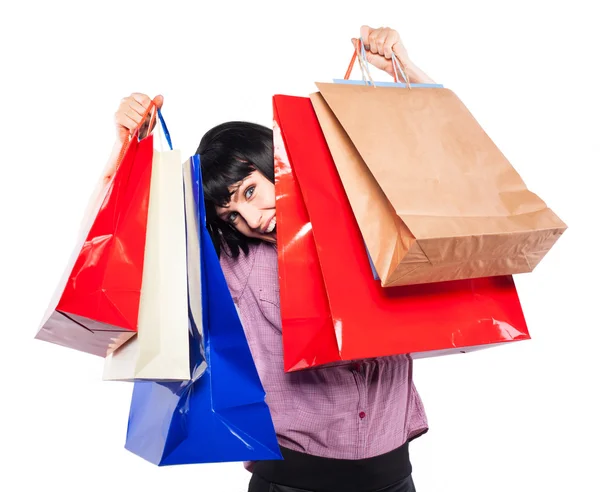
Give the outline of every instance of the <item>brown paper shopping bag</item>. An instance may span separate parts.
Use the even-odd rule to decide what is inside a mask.
[[[394,87],[323,83],[316,83],[320,93],[310,95],[313,105],[366,244],[383,286],[387,287],[531,272],[565,230],[566,226],[537,195],[529,191],[519,175],[457,96],[446,88]]]

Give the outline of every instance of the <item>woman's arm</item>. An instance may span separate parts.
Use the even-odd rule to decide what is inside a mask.
[[[416,83],[424,83],[433,84],[436,82],[432,79],[423,71],[417,66],[411,62],[405,66],[405,68],[410,81]]]

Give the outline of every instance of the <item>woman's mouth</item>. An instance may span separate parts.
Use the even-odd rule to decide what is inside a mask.
[[[264,232],[264,234],[268,234],[272,233],[275,229],[276,225],[276,217],[273,217],[273,218],[268,225]]]

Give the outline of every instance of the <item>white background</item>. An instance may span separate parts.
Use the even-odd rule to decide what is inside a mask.
[[[352,51],[350,36],[357,36],[361,24],[398,28],[414,61],[435,79],[458,94],[534,191],[569,224],[570,228],[534,273],[516,278],[533,340],[468,355],[416,361],[415,378],[429,414],[431,431],[412,445],[415,481],[419,491],[598,491],[600,338],[598,268],[600,104],[597,87],[600,39],[594,1],[334,1],[74,2],[3,2],[0,13],[2,176],[0,180],[0,291],[2,340],[0,406],[0,489],[8,491],[53,490],[69,491],[188,490],[236,492],[245,490],[249,475],[239,463],[158,468],[123,450],[131,388],[130,384],[101,382],[102,360],[32,339],[71,251],[83,208],[111,149],[114,133],[112,118],[121,98],[134,91],[165,95],[164,113],[176,144],[186,156],[194,152],[204,131],[220,122],[236,118],[271,125],[271,95],[278,93],[306,96],[315,89],[313,83],[343,76]]]

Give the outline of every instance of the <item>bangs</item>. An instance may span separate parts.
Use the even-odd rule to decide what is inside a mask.
[[[216,206],[225,207],[229,204],[231,197],[237,190],[237,188],[229,189],[237,185],[257,169],[250,162],[233,159],[231,161],[210,166],[209,169],[203,169],[203,185],[205,196],[205,200],[212,203]]]

